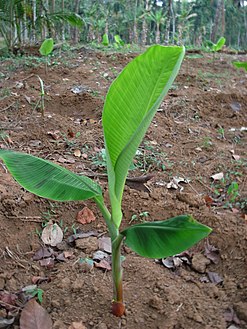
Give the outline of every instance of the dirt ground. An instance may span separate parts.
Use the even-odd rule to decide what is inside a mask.
[[[54,329],[81,328],[115,329],[119,328],[202,329],[247,328],[247,294],[246,265],[247,243],[246,227],[247,221],[247,195],[246,182],[247,160],[246,150],[247,120],[247,75],[245,71],[235,69],[230,62],[234,60],[247,60],[243,55],[217,54],[215,58],[210,54],[189,54],[185,59],[179,74],[153,121],[134,161],[135,169],[129,172],[130,178],[150,174],[154,176],[144,184],[129,181],[126,186],[123,200],[124,226],[144,220],[160,220],[181,214],[192,214],[198,221],[211,227],[213,231],[210,236],[180,257],[166,260],[153,260],[141,258],[127,248],[123,248],[124,296],[127,310],[125,316],[120,319],[110,314],[112,291],[111,271],[103,268],[83,266],[81,259],[92,258],[98,247],[100,237],[107,236],[106,227],[100,214],[93,202],[59,203],[44,200],[25,191],[13,180],[4,165],[0,164],[0,290],[15,294],[25,287],[37,283],[34,277],[42,277],[38,282],[38,289],[44,290],[42,305],[51,315]],[[77,173],[87,174],[97,180],[103,187],[107,199],[107,188],[105,176],[105,162],[102,156],[103,140],[101,117],[105,95],[110,84],[126,64],[138,54],[108,53],[82,48],[71,53],[59,52],[53,57],[46,76],[43,62],[29,58],[3,60],[0,65],[0,147],[26,152],[51,160]],[[49,220],[58,223],[64,232],[64,241],[52,249],[52,262],[43,264],[42,260],[34,260],[33,256],[43,247],[40,235],[45,224]],[[77,214],[85,206],[92,210],[97,220],[89,224],[81,224],[76,220]],[[40,89],[37,74],[43,79],[45,86],[45,117],[40,114]],[[66,239],[76,231],[93,232],[94,236],[79,239],[69,244]],[[0,319],[7,318],[9,309],[0,299]],[[167,188],[175,176],[181,179],[176,188]],[[7,328],[19,328],[17,316],[16,321]],[[59,262],[54,254],[62,253],[64,257]],[[18,304],[17,313],[21,311],[23,304]]]

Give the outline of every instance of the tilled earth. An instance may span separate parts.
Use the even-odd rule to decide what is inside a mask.
[[[82,264],[82,259],[91,258],[99,248],[100,237],[107,236],[106,227],[100,214],[93,202],[59,203],[41,199],[24,190],[15,183],[3,164],[0,165],[0,290],[15,294],[25,287],[34,283],[36,277],[47,278],[38,282],[38,288],[44,290],[42,305],[50,314],[55,328],[84,328],[115,329],[119,328],[202,329],[247,328],[246,234],[247,206],[246,171],[247,167],[246,144],[247,76],[245,71],[237,70],[230,64],[234,60],[243,61],[245,56],[222,54],[217,54],[216,58],[208,54],[201,56],[190,54],[185,58],[180,73],[156,115],[134,161],[134,169],[129,172],[130,178],[150,174],[146,183],[130,180],[126,184],[123,202],[124,226],[146,220],[160,220],[182,214],[191,214],[202,223],[212,227],[213,231],[206,241],[201,242],[182,256],[166,260],[152,260],[141,258],[127,248],[123,248],[124,262],[124,294],[127,311],[123,319],[115,318],[110,312],[112,293],[111,271]],[[54,56],[46,76],[41,60],[29,57],[5,60],[0,64],[0,148],[7,148],[33,154],[53,161],[75,172],[88,175],[101,183],[108,201],[101,119],[104,100],[109,85],[126,64],[138,54],[111,53],[82,48],[70,53],[58,53]],[[52,263],[46,264],[32,258],[43,246],[40,235],[47,220],[55,221],[64,231],[64,241],[51,251]],[[76,214],[86,206],[93,211],[96,220],[88,224],[79,224]],[[45,117],[40,114],[40,89],[37,74],[43,79],[45,86]],[[95,236],[79,239],[68,245],[67,238],[79,230],[83,232],[94,232]],[[8,314],[8,307],[0,300],[0,323]],[[167,184],[177,177],[181,178],[176,188],[169,188]],[[15,322],[9,328],[19,328],[18,315]],[[63,259],[57,260],[55,255],[63,253]],[[20,313],[24,304],[20,304],[16,310]]]

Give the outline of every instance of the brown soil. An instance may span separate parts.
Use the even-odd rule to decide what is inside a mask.
[[[137,183],[126,185],[123,202],[124,226],[128,225],[133,215],[147,211],[149,215],[146,220],[159,220],[186,213],[191,214],[202,223],[210,226],[213,230],[207,241],[203,241],[189,251],[189,259],[193,264],[184,264],[171,270],[158,261],[141,258],[127,248],[123,249],[124,260],[124,294],[127,311],[123,319],[115,318],[110,312],[112,293],[111,272],[95,268],[87,272],[77,261],[82,257],[91,257],[97,246],[96,238],[88,238],[89,246],[84,250],[64,244],[60,249],[69,248],[73,253],[73,258],[57,263],[51,268],[43,267],[31,258],[41,245],[38,233],[45,216],[63,224],[62,229],[66,228],[65,239],[73,233],[73,227],[78,227],[83,231],[95,230],[100,234],[106,234],[106,227],[98,210],[92,202],[62,204],[41,199],[25,191],[15,183],[3,165],[0,165],[0,288],[13,293],[30,284],[34,276],[50,277],[50,282],[38,285],[44,292],[43,305],[49,312],[57,329],[68,328],[72,322],[81,322],[88,328],[115,329],[119,328],[200,329],[247,328],[246,233],[246,213],[247,201],[246,178],[246,129],[247,91],[247,74],[243,71],[235,70],[230,63],[234,60],[244,60],[242,56],[221,54],[214,60],[208,53],[201,58],[186,58],[177,79],[154,119],[140,148],[145,155],[136,159],[135,163],[140,168],[130,172],[130,177],[150,173],[155,175],[145,185]],[[97,155],[103,146],[101,116],[105,94],[111,82],[135,54],[108,54],[83,48],[74,53],[72,58],[59,54],[45,76],[43,64],[28,68],[21,62],[5,61],[1,63],[0,148],[9,148],[33,154],[56,162],[78,173],[84,172],[94,175],[106,190],[103,162],[97,162]],[[76,214],[86,205],[94,212],[97,221],[83,226],[76,221]],[[40,96],[38,74],[45,82],[45,118],[42,117],[36,104]],[[181,183],[183,189],[168,189],[167,184],[175,175],[191,180],[188,184]],[[218,249],[215,263],[204,256],[206,242]],[[231,201],[227,189],[234,180],[239,184],[238,196]],[[224,173],[224,181],[214,183],[210,176],[220,172]],[[74,94],[70,89],[76,86],[82,86],[82,93]],[[209,279],[212,272],[218,274],[220,283]],[[80,149],[84,159],[73,156],[76,149]],[[0,316],[6,317],[5,307],[1,306]],[[19,328],[18,321],[9,328]]]

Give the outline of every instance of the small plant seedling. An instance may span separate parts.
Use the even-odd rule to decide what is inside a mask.
[[[105,103],[102,118],[104,134],[108,179],[108,186],[111,208],[111,213],[105,204],[101,187],[96,182],[85,176],[80,176],[56,164],[34,156],[8,150],[0,150],[0,157],[5,163],[9,171],[17,181],[21,185],[27,190],[39,196],[58,201],[76,201],[90,199],[94,200],[103,215],[110,234],[112,247],[112,260],[113,294],[112,311],[114,315],[120,316],[124,314],[122,270],[121,246],[123,242],[140,256],[159,259],[180,253],[189,248],[212,232],[210,228],[199,223],[190,215],[181,215],[162,221],[145,222],[130,226],[121,231],[119,229],[122,219],[122,200],[126,178],[134,156],[157,110],[172,84],[180,68],[184,55],[184,47],[171,46],[167,47],[156,45],[151,47],[143,54],[137,57],[127,65],[118,77],[112,84],[108,92]]]
[[[216,44],[213,44],[211,47],[211,49],[214,53],[221,50],[225,44],[226,39],[224,37],[220,37]]]
[[[233,181],[230,185],[227,190],[227,193],[230,198],[230,202],[235,202],[236,199],[239,195],[239,186],[237,182]]]
[[[31,286],[30,285],[30,289],[25,291],[27,295],[31,295],[29,296],[34,297],[36,296],[40,304],[42,303],[43,299],[43,295],[44,291],[42,289],[38,288],[34,285],[33,287]]]
[[[218,130],[219,135],[220,133],[220,138],[223,139],[225,139],[225,131],[223,127],[220,127]]]
[[[109,41],[108,34],[105,33],[103,36],[102,40],[102,44],[105,46],[109,46]]]
[[[48,59],[48,55],[53,51],[54,46],[54,42],[53,38],[48,38],[44,40],[39,49],[40,54],[46,58],[45,67],[45,73],[47,74]]]
[[[114,46],[116,49],[120,48],[124,46],[124,42],[119,35],[114,35],[114,39],[115,41]]]

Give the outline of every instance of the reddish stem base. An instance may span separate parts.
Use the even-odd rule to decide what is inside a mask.
[[[120,317],[124,315],[125,311],[125,306],[122,302],[118,302],[114,301],[112,303],[112,311],[113,315],[118,316],[116,317]]]

